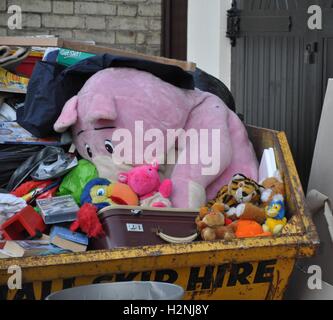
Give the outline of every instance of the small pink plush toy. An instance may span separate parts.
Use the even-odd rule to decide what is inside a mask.
[[[168,199],[171,195],[172,191],[172,183],[170,179],[165,179],[161,184],[160,177],[158,171],[158,164],[155,160],[151,165],[145,165],[133,168],[129,172],[125,173],[119,173],[118,178],[119,182],[128,184],[132,189],[139,197],[141,206],[156,207],[172,207],[171,201]]]

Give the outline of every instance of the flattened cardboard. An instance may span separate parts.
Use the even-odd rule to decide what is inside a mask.
[[[140,53],[132,52],[127,51],[110,47],[99,46],[87,44],[86,42],[71,40],[65,40],[60,38],[54,37],[0,37],[0,45],[15,46],[26,46],[49,47],[56,47],[70,49],[90,53],[101,54],[106,53],[128,57],[143,59],[154,62],[178,66],[179,67],[186,71],[195,71],[196,67],[196,63],[162,57],[154,56]]]

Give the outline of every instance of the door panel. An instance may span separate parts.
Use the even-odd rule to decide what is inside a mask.
[[[306,187],[311,166],[312,158],[321,111],[322,104],[328,78],[333,76],[333,48],[333,28],[326,27],[332,25],[333,17],[333,1],[283,0],[237,0],[237,5],[240,10],[240,32],[235,45],[232,49],[232,76],[231,83],[232,91],[235,97],[237,111],[243,114],[247,123],[286,132],[303,185]],[[319,4],[323,8],[324,16],[323,23],[324,31],[313,31],[308,29],[307,22],[309,16],[307,12],[308,7],[313,4]]]
[[[162,56],[175,59],[186,60],[187,58],[187,20],[188,4],[188,0],[162,0],[162,44],[161,46]]]

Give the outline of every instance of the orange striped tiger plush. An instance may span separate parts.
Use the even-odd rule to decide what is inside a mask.
[[[236,174],[232,179],[228,185],[222,187],[214,200],[208,202],[207,206],[210,207],[216,203],[224,204],[227,216],[234,220],[239,219],[255,220],[259,223],[263,223],[265,220],[265,213],[263,209],[259,207],[261,203],[261,194],[264,188],[254,181],[241,174]]]

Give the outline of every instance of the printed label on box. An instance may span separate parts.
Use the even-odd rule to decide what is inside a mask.
[[[132,224],[128,223],[126,224],[127,228],[127,231],[132,232],[144,232],[143,225],[141,224]]]

